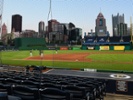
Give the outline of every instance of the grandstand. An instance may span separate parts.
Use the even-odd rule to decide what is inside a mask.
[[[31,71],[20,71],[16,70],[12,71],[1,71],[0,74],[0,100],[94,100],[99,99],[97,100],[102,100],[106,94],[106,81],[102,79],[90,78],[91,77],[76,76],[71,74],[69,75],[65,75],[59,72],[60,73],[53,74],[57,71],[62,71],[60,70],[56,70],[52,72],[46,72],[42,73],[42,67],[33,66],[32,69],[32,70],[29,68],[27,69]],[[4,66],[4,70],[6,68],[9,68],[9,66]],[[70,70],[69,74],[71,72]],[[10,68],[12,67],[11,65]]]
[[[124,42],[130,42],[131,41],[131,37],[129,36],[125,36],[123,37],[122,37]]]
[[[133,81],[132,83],[132,81],[133,75],[130,75],[127,79],[125,74],[117,74],[105,73],[91,72],[74,70],[56,69],[49,69],[48,71],[46,67],[30,66],[23,67],[23,68],[18,66],[18,67],[3,65],[5,66],[1,67],[0,74],[0,100],[104,100],[104,99],[107,94],[105,93],[112,93],[129,95],[133,95],[132,88]],[[109,77],[113,75],[118,77],[115,78]],[[121,76],[123,75],[124,77]]]
[[[95,42],[96,38],[95,36],[93,37],[87,37],[86,35],[85,39],[85,43],[91,43]]]
[[[124,46],[125,49],[123,50],[131,50],[132,48],[131,37],[129,36],[121,36],[107,37],[109,36],[101,37],[95,37],[91,36],[93,37],[89,36],[91,37],[85,36],[84,39],[85,41],[82,45],[82,49],[86,49],[84,50],[89,49],[91,48],[89,47],[93,47],[93,49],[98,50],[100,49],[100,46],[109,46],[110,49],[108,50],[114,50],[115,46]]]
[[[97,37],[97,43],[103,43],[108,42],[107,39],[108,41],[108,37]]]
[[[109,40],[111,43],[119,43],[121,40],[121,36],[113,36],[115,37],[110,37]]]

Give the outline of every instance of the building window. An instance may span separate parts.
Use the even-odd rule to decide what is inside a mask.
[[[100,19],[99,22],[99,26],[103,26],[103,19]]]
[[[100,33],[104,32],[101,28],[99,31]]]

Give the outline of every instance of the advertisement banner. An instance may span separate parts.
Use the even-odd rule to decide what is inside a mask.
[[[100,46],[100,50],[109,50],[109,46]]]
[[[84,68],[84,71],[93,72],[97,72],[97,70],[95,69]]]
[[[80,50],[82,48],[78,47],[73,47],[72,50]]]
[[[48,50],[55,50],[57,48],[53,47],[48,47]]]
[[[125,48],[125,46],[114,46],[114,50],[124,50]]]
[[[94,50],[94,47],[87,47],[89,51],[90,50]]]
[[[68,50],[68,47],[60,47],[60,50]]]

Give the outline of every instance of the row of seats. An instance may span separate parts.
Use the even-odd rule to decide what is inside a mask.
[[[131,40],[131,36],[122,36],[124,37],[119,36],[115,37],[117,36],[113,37],[85,37],[85,43],[92,43],[97,41],[98,42],[130,42]]]
[[[17,72],[19,73],[13,72],[0,72],[0,91],[3,92],[7,92],[9,96],[10,95],[19,97],[23,100],[95,100],[96,98],[99,99],[103,99],[103,97],[106,93],[106,80],[88,78],[84,77],[67,76],[57,75],[52,75],[37,73],[27,73]]]

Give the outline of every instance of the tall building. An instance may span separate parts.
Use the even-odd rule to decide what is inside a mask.
[[[69,25],[69,30],[76,28],[75,27],[75,25],[74,24],[70,22]]]
[[[2,26],[2,34],[7,34],[7,25],[6,27],[5,22]]]
[[[27,29],[21,32],[19,37],[35,37],[36,38],[38,34],[36,34],[38,33],[34,31],[36,30],[31,30]]]
[[[22,16],[17,14],[12,16],[12,21],[11,32],[22,32]]]
[[[67,33],[67,31],[65,25],[62,23],[55,23],[54,25],[53,23],[52,32],[49,33],[49,40],[52,41],[63,41],[63,39],[65,43],[66,39],[64,38]]]
[[[72,41],[76,42],[80,42],[80,41],[82,37],[82,29],[80,28],[75,28],[71,30],[69,34],[69,41],[71,41],[72,43]]]
[[[127,33],[127,24],[121,23],[119,24],[117,24],[117,35],[120,36],[126,36],[131,35]]]
[[[6,43],[6,39],[7,31],[7,25],[6,27],[5,22],[2,26],[2,30],[1,39],[4,44]]]
[[[106,20],[101,12],[100,12],[97,17],[96,21],[96,25],[95,30],[97,36],[107,36],[107,34],[105,33],[107,33]]]
[[[119,15],[119,13],[115,16],[112,15],[112,24],[113,32],[113,36],[119,36],[120,34],[118,32],[118,27],[117,27],[120,23],[124,23],[122,24],[126,23],[124,21],[124,13],[123,15]]]
[[[48,21],[48,29],[47,27],[48,31],[47,29],[48,34],[47,35],[49,42],[51,41],[53,41],[51,42],[56,41],[56,32],[53,31],[57,30],[55,26],[56,24],[60,24],[59,23],[57,20],[53,19],[52,19]]]
[[[58,20],[52,19],[48,21],[48,33],[51,32],[53,32],[53,29],[55,24],[59,24],[59,22],[57,21]]]
[[[43,36],[44,35],[44,31],[45,25],[43,21],[40,21],[39,23],[38,30],[39,36]]]
[[[90,32],[88,32],[87,36],[95,36],[96,35],[95,32],[93,32],[92,28]]]

